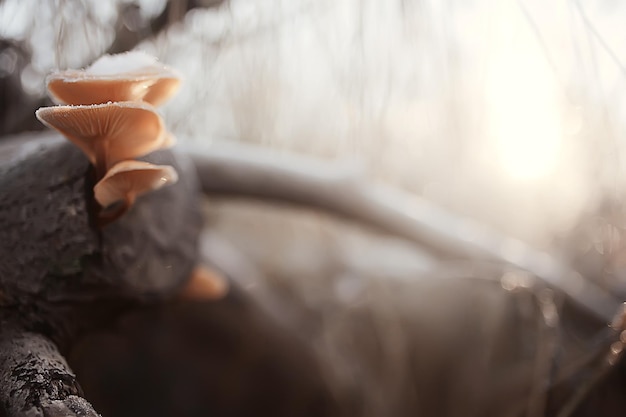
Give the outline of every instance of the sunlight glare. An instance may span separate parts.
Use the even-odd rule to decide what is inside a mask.
[[[558,161],[562,138],[562,128],[554,77],[549,66],[540,52],[525,44],[526,48],[517,48],[498,54],[491,66],[487,81],[487,114],[488,132],[496,148],[499,161],[505,171],[513,178],[523,180],[536,180],[544,178],[554,170]]]

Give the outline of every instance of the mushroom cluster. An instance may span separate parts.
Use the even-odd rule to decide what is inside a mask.
[[[140,162],[135,159],[157,150],[172,146],[176,139],[165,128],[162,118],[155,110],[155,106],[162,104],[176,92],[180,84],[180,76],[173,70],[161,64],[153,57],[141,52],[129,52],[116,55],[105,55],[84,70],[67,70],[51,74],[47,79],[47,87],[51,97],[60,105],[40,108],[36,113],[37,118],[49,127],[57,130],[83,151],[95,168],[96,182],[94,196],[100,208],[98,219],[101,227],[117,219],[129,209],[138,195],[177,182],[177,174],[173,167]]]

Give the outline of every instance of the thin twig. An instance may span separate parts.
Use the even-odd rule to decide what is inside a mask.
[[[607,363],[602,363],[593,373],[590,377],[585,380],[572,395],[559,411],[556,417],[568,417],[572,415],[591,391],[608,373],[613,368]]]
[[[551,68],[555,79],[558,83],[562,92],[568,99],[571,103],[573,101],[566,84],[563,80],[565,78],[560,75],[560,72],[550,52],[550,49],[544,37],[540,28],[525,4],[522,0],[518,0],[517,3],[522,13],[539,45],[548,64]]]
[[[600,44],[605,51],[613,61],[619,68],[622,74],[626,76],[626,68],[619,58],[608,44],[602,35],[598,31],[587,15],[586,11],[582,7],[582,6],[578,0],[575,0],[574,3],[579,13],[582,18],[585,25],[588,29],[593,35]]]
[[[528,406],[526,412],[526,417],[540,417],[545,415],[545,411],[548,398],[548,393],[547,388],[551,385],[553,372],[554,358],[557,352],[559,343],[558,338],[558,330],[557,326],[559,319],[559,315],[552,290],[545,288],[534,294],[537,300],[537,305],[540,311],[537,326],[538,342],[537,351],[535,357],[535,366]]]

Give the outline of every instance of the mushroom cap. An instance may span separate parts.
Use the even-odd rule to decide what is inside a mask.
[[[152,107],[146,104],[137,102],[120,102],[85,106],[57,106],[40,108],[36,113],[37,118],[47,126],[55,129],[64,135],[84,152],[92,163],[96,163],[98,150],[106,146],[106,155],[107,167],[121,160],[130,159],[144,155],[160,148],[166,143],[167,133],[161,118]]]
[[[135,197],[147,192],[160,188],[167,184],[173,184],[179,179],[176,170],[172,167],[168,165],[156,165],[145,162],[130,160],[120,162],[113,166],[99,182],[94,187],[94,195],[97,202],[103,207],[107,207],[118,201],[126,199],[129,195]]]
[[[163,149],[168,149],[174,147],[177,143],[178,141],[176,137],[171,132],[167,132],[167,133],[163,141],[163,143],[161,147]]]
[[[228,292],[229,288],[229,284],[226,278],[220,273],[213,269],[199,265],[197,265],[185,285],[181,290],[179,294],[182,298],[190,300],[216,300],[224,297]]]
[[[178,72],[158,62],[154,57],[139,51],[135,51],[114,55],[103,55],[89,67],[83,70],[70,70],[62,71],[49,75],[46,80],[49,93],[55,101],[64,104],[76,105],[81,104],[100,104],[112,101],[145,101],[155,106],[160,105],[176,93],[180,85],[181,77]]]

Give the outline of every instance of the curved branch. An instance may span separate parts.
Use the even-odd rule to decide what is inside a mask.
[[[54,344],[45,336],[10,326],[3,321],[0,336],[0,413],[4,411],[11,416],[47,416],[51,417],[74,416],[97,417],[98,415],[87,401],[81,397],[82,392],[74,374]]]
[[[586,280],[576,271],[556,261],[547,254],[536,250],[518,240],[505,237],[470,220],[454,215],[415,195],[381,184],[368,183],[355,169],[294,154],[287,155],[252,146],[220,143],[208,152],[189,152],[195,164],[202,187],[205,193],[283,202],[317,209],[371,226],[425,246],[439,256],[487,259],[506,263],[532,273],[550,285],[558,288],[578,303],[606,322],[610,322],[621,302],[605,290]]]

